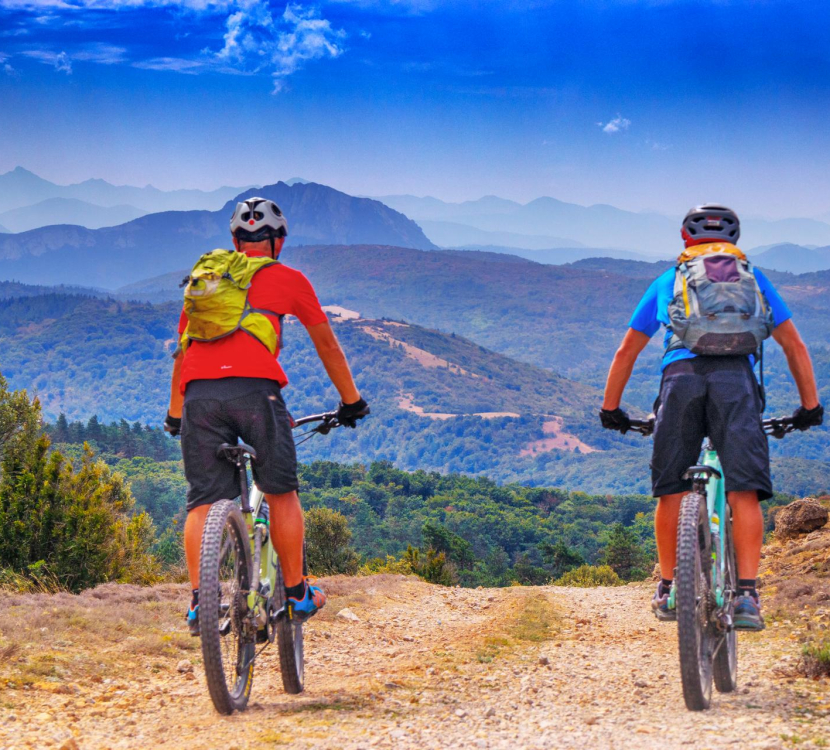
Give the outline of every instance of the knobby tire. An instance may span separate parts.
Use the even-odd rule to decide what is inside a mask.
[[[714,683],[717,690],[722,693],[733,692],[737,687],[737,631],[731,626],[729,632],[723,636],[723,640],[714,657],[713,666]],[[727,505],[723,526],[724,540],[724,550],[726,558],[726,571],[724,585],[728,603],[728,612],[731,616],[734,607],[734,597],[737,592],[738,576],[736,559],[733,541],[731,511]]]
[[[223,499],[213,505],[207,517],[202,538],[199,587],[200,591],[200,604],[199,613],[202,651],[208,689],[215,708],[219,713],[228,714],[245,709],[250,696],[253,678],[255,643],[244,635],[238,625],[246,606],[245,596],[249,590],[252,573],[250,541],[245,521],[235,502]],[[237,558],[233,578],[237,593],[229,603],[226,588],[224,602],[234,608],[229,614],[236,617],[236,625],[231,632],[220,633],[220,622],[226,618],[220,611],[223,601],[221,585],[220,567],[227,551],[228,539]],[[226,639],[238,637],[236,648]],[[223,648],[227,652],[223,661]],[[232,675],[228,680],[228,667]],[[223,538],[226,549],[223,554]]]
[[[709,522],[705,497],[692,491],[682,498],[678,531],[678,540],[676,582],[676,605],[681,678],[685,703],[689,710],[704,710],[710,706],[712,688],[712,650],[713,646],[709,613],[710,602],[711,564],[708,526]]]
[[[304,655],[303,626],[301,620],[284,617],[275,624],[278,649],[280,660],[280,669],[284,690],[289,694],[300,694],[304,688]],[[281,567],[278,561],[276,573],[276,591],[284,594],[284,582]],[[305,575],[305,549],[303,562]]]

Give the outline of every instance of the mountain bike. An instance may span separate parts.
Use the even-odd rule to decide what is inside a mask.
[[[241,442],[237,445],[223,444],[217,450],[217,458],[232,462],[238,470],[241,494],[238,501],[227,499],[214,503],[206,519],[201,545],[199,614],[202,652],[209,693],[217,712],[228,714],[245,709],[251,693],[255,659],[271,643],[277,641],[283,687],[288,694],[299,694],[304,687],[303,623],[290,606],[284,606],[284,585],[279,559],[270,541],[269,528],[269,507],[263,493],[256,487],[250,493],[247,470],[248,460],[256,460],[256,451],[250,446]],[[308,436],[295,442],[299,444],[318,434],[326,434],[340,425],[335,412],[303,417],[291,424],[295,428],[314,423],[320,423],[301,435]],[[303,575],[307,574],[304,550]]]
[[[681,678],[685,704],[689,710],[699,711],[710,707],[713,685],[721,693],[733,692],[737,686],[737,634],[733,624],[734,601],[737,594],[738,573],[732,534],[732,513],[727,501],[721,464],[711,441],[707,439],[699,464],[691,467],[682,476],[693,481],[692,491],[682,498],[678,528],[677,562],[668,605],[671,610],[676,607]],[[795,429],[791,417],[763,420],[765,433],[779,439]],[[646,436],[654,432],[654,417],[644,421],[632,420],[632,430]]]

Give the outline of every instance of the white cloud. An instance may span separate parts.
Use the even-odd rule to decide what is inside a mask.
[[[238,10],[227,18],[223,47],[215,56],[217,61],[240,72],[258,72],[269,69],[274,80],[274,94],[285,88],[285,79],[312,60],[338,57],[344,50],[342,43],[346,33],[342,30],[334,29],[328,20],[321,18],[317,9],[288,3],[281,17],[274,19],[267,4],[251,0],[240,0]]]
[[[133,63],[134,67],[151,70],[164,71],[170,71],[182,73],[193,74],[197,73],[205,65],[201,61],[170,57],[160,57]]]
[[[16,76],[16,71],[13,67],[8,61],[11,57],[7,54],[0,52],[0,70],[5,74],[12,76]]]
[[[281,13],[272,11],[272,0],[0,0],[3,7],[26,9],[37,15],[34,21],[68,23],[68,19],[85,10],[115,10],[170,7],[216,16],[225,16],[222,49],[205,49],[191,57],[161,56],[131,63],[137,68],[193,74],[210,71],[227,74],[247,75],[270,73],[274,82],[274,94],[285,88],[287,78],[313,60],[337,58],[344,52],[345,30],[333,28],[330,21],[320,16],[319,7],[287,2]],[[129,62],[127,49],[106,44],[84,46],[75,51],[57,53],[46,50],[32,50],[23,54],[54,66],[58,70],[71,74],[73,61],[113,65]]]
[[[116,10],[165,7],[176,7],[196,11],[223,11],[236,4],[236,0],[2,0],[3,7],[7,9],[28,10],[34,11],[55,9],[60,10]]]
[[[69,57],[65,51],[58,53],[46,50],[24,50],[22,54],[33,59],[35,59],[45,64],[52,64],[57,71],[66,73],[68,75],[72,75],[72,63]]]
[[[631,123],[629,119],[623,117],[618,114],[615,118],[606,123],[597,123],[604,133],[611,134],[626,130],[630,127]]]
[[[110,65],[119,64],[126,61],[126,54],[127,50],[124,48],[106,44],[95,44],[72,54],[73,59],[88,62]]]

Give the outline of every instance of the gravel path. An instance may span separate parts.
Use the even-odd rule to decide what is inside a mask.
[[[252,702],[247,713],[227,718],[214,713],[203,683],[199,652],[171,631],[181,629],[182,591],[156,602],[124,604],[124,636],[121,643],[107,631],[96,646],[106,671],[86,678],[79,672],[87,647],[77,640],[43,642],[64,669],[24,687],[14,673],[45,659],[34,645],[3,661],[5,685],[0,712],[0,748],[187,748],[191,750],[226,748],[314,747],[353,750],[360,748],[546,748],[582,750],[625,748],[814,748],[830,744],[830,685],[826,682],[788,677],[786,655],[797,654],[797,624],[776,622],[765,633],[740,635],[740,689],[732,695],[715,695],[713,709],[696,715],[685,710],[680,690],[674,625],[656,623],[649,611],[650,585],[598,589],[516,588],[493,590],[443,589],[399,576],[324,580],[331,595],[327,609],[307,627],[306,693],[296,698],[282,693],[275,651],[267,651],[257,663]],[[168,644],[154,655],[124,645],[154,633]],[[131,627],[146,622],[146,607],[158,619],[142,626],[142,637]],[[346,606],[361,619],[356,622],[336,615]],[[26,606],[43,610],[46,597],[17,609],[26,617]]]

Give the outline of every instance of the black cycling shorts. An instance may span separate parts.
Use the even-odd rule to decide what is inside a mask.
[[[690,491],[692,482],[681,477],[689,467],[698,463],[703,440],[708,435],[718,453],[724,471],[726,491],[757,491],[761,501],[772,497],[772,489],[768,442],[762,426],[762,407],[759,388],[748,357],[701,357],[673,362],[664,369],[660,395],[655,405],[656,419],[653,456],[651,465],[653,494],[659,496]]]
[[[258,458],[251,463],[254,480],[258,488],[267,494],[282,494],[298,489],[296,454],[289,415],[285,407],[279,384],[274,380],[259,378],[224,378],[213,380],[193,380],[186,387],[182,423],[182,450],[185,474],[188,483],[187,510],[223,499],[233,499],[240,495],[239,477],[236,467],[228,461],[217,457],[217,450],[222,443],[236,444],[240,439],[255,449]]]

